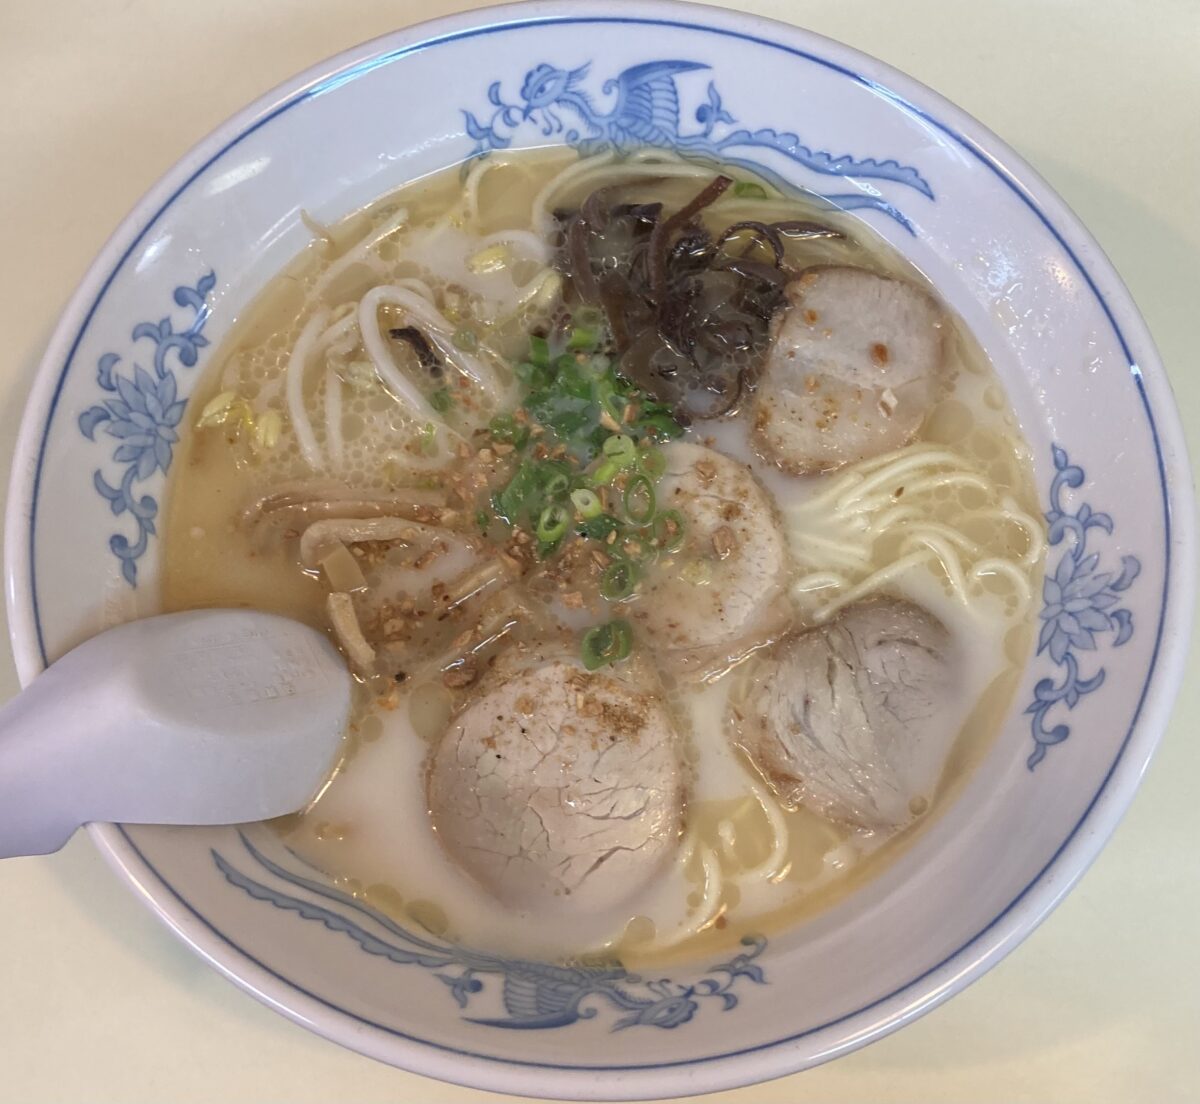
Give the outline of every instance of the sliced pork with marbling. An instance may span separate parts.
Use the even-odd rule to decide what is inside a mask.
[[[564,658],[533,662],[527,669],[494,680],[459,713],[432,753],[427,779],[428,800],[436,831],[447,852],[486,889],[510,906],[527,909],[555,906],[578,908],[609,904],[634,894],[660,869],[676,845],[681,828],[684,799],[684,774],[678,735],[659,694],[633,671],[588,673],[575,661]]]
[[[893,829],[905,825],[930,805],[961,719],[954,709],[952,640],[944,625],[922,608],[904,600],[882,598],[851,605],[825,625],[789,635],[756,658],[743,695],[733,705],[738,741],[783,800],[793,806],[805,805],[824,815],[868,829]]]

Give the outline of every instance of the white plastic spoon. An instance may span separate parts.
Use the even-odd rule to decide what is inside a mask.
[[[0,857],[49,853],[62,847],[79,826],[92,821],[200,825],[239,823],[279,816],[305,806],[333,770],[350,708],[351,676],[334,647],[316,630],[277,615],[238,610],[203,610],[155,617],[115,627],[87,641],[54,663],[0,711]]]

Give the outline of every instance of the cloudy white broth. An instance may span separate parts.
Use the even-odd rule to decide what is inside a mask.
[[[977,344],[914,270],[859,221],[722,165],[641,154],[623,158],[540,152],[493,156],[415,183],[328,228],[305,216],[313,242],[251,305],[216,355],[195,396],[168,500],[165,607],[242,606],[282,612],[327,630],[357,677],[357,702],[336,773],[309,809],[271,825],[297,855],[372,907],[437,935],[477,947],[551,958],[614,954],[627,964],[696,955],[798,922],[870,879],[947,804],[1003,718],[1027,655],[1045,540],[1024,443],[1002,388]]]

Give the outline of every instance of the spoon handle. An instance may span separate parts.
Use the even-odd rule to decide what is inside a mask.
[[[213,825],[262,820],[292,812],[306,805],[328,779],[338,757],[351,703],[351,678],[340,656],[321,632],[289,619],[248,610],[202,610],[162,615],[117,626],[89,639],[54,662],[0,712],[0,858],[54,852],[85,822]]]
[[[88,817],[81,815],[81,777],[87,774],[86,754],[79,756],[73,735],[95,729],[95,716],[89,717],[88,700],[63,684],[52,668],[41,675],[0,710],[0,858],[51,853],[61,848]]]

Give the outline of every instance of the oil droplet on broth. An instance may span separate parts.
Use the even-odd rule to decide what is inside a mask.
[[[451,695],[441,683],[430,681],[415,686],[410,693],[408,709],[409,721],[414,732],[422,739],[428,742],[432,742],[440,737],[449,721],[453,704]]]
[[[445,936],[449,927],[447,916],[442,908],[434,902],[426,900],[415,900],[403,906],[404,914],[431,934],[440,937]]]
[[[392,886],[385,884],[373,884],[367,888],[364,894],[364,900],[371,907],[398,921],[406,919],[405,903],[401,894]]]

